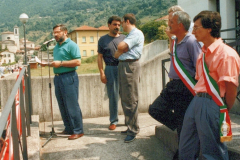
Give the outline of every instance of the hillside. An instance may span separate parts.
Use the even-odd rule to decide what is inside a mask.
[[[26,25],[26,37],[31,41],[33,41],[39,44],[51,38],[52,27],[56,24],[63,23],[67,25],[70,31],[82,25],[87,25],[95,27],[99,27],[106,24],[108,17],[112,15],[118,15],[122,17],[125,13],[134,13],[139,21],[140,25],[163,16],[167,14],[167,8],[173,5],[177,5],[177,0],[109,0],[65,0],[67,1],[55,0],[1,0],[0,5],[0,33],[2,32],[9,31],[13,32],[13,27],[16,25],[20,27],[20,38],[22,38],[23,30],[22,25],[19,19],[20,13],[25,13],[29,16],[29,20]]]

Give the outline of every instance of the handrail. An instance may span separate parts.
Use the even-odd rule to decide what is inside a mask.
[[[223,32],[236,30],[239,30],[240,28],[240,27],[235,27],[237,28],[224,29],[219,32]]]
[[[21,82],[22,82],[22,78],[24,73],[26,69],[27,68],[23,67],[15,84],[8,99],[4,108],[3,109],[0,119],[0,124],[6,124],[8,117],[12,108],[12,105],[15,100],[15,97],[16,95]],[[0,125],[0,135],[2,135],[4,128],[5,130],[5,125]]]
[[[25,160],[29,159],[28,158],[27,147],[27,142],[26,138],[27,136],[26,131],[26,127],[28,132],[28,136],[30,136],[30,132],[31,112],[30,113],[31,109],[30,110],[31,104],[31,95],[28,94],[31,93],[31,83],[29,83],[31,78],[29,74],[30,70],[30,66],[28,65],[23,67],[13,88],[4,108],[3,109],[0,119],[0,136],[1,136],[5,128],[7,123],[8,117],[11,113],[10,126],[11,131],[13,146],[13,152],[8,154],[13,154],[15,160],[16,159],[20,159],[19,150],[19,146],[21,147],[22,157]],[[16,103],[15,98],[18,91],[19,91],[19,103],[21,118],[22,138],[20,138],[20,137],[17,126],[16,115]],[[25,91],[23,91],[23,88],[22,79],[24,76],[25,87]]]

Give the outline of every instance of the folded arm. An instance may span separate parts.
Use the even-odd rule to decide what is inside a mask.
[[[128,44],[123,41],[119,43],[117,50],[114,55],[114,58],[119,58],[121,55],[129,50]]]

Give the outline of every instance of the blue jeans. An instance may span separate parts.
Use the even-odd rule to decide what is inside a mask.
[[[106,87],[107,85],[107,91],[109,99],[109,105],[110,119],[111,124],[115,124],[115,126],[118,122],[118,104],[119,92],[118,75],[118,66],[106,66],[105,69],[105,73],[107,80]]]
[[[79,81],[77,73],[75,71],[71,72],[70,72],[57,76],[54,77],[55,93],[58,103],[61,114],[65,128],[66,131],[70,133],[78,134],[83,133],[83,128],[82,115],[80,107],[78,101]]]

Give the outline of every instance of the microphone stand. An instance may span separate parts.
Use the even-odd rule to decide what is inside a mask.
[[[52,131],[50,132],[50,136],[47,140],[43,145],[42,148],[50,141],[53,136],[57,136],[54,130],[53,115],[52,99],[51,85],[50,72],[50,68],[49,53],[49,45],[51,41],[50,41],[46,44],[47,46],[47,50],[48,58],[48,62],[49,76],[49,82],[50,96],[50,101],[51,111],[52,125]]]

